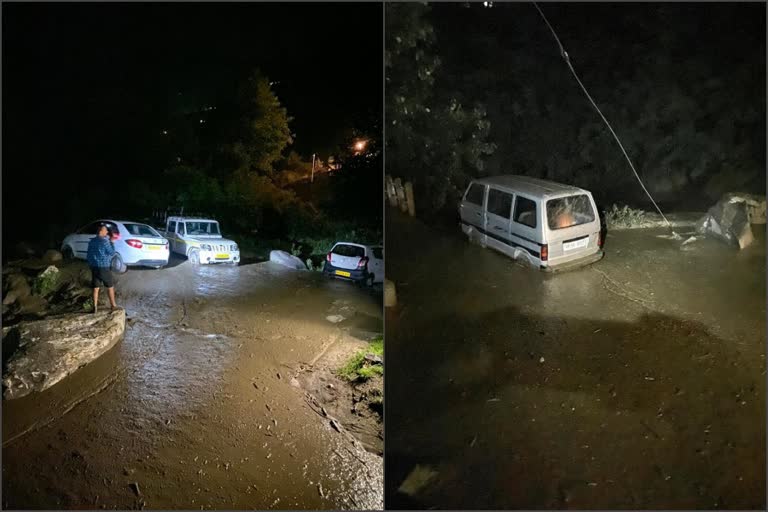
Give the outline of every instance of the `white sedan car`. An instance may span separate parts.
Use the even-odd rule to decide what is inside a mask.
[[[116,252],[114,267],[131,266],[141,266],[161,268],[168,264],[169,256],[169,242],[149,225],[141,223],[128,221],[118,221],[107,219],[101,219],[88,224],[69,235],[63,240],[61,251],[65,258],[73,258],[86,259],[88,246],[91,239],[95,237],[99,228],[102,224],[106,225],[113,241]]]

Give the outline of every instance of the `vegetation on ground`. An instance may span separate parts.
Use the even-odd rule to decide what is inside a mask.
[[[613,204],[611,208],[605,212],[605,220],[608,228],[632,228],[642,225],[647,219],[647,212],[640,209],[634,209],[626,205],[620,207],[616,204]]]
[[[376,356],[383,359],[384,352],[383,337],[378,337],[371,341],[367,349],[358,352],[349,359],[337,372],[339,376],[351,382],[360,381],[365,381],[377,375],[383,375],[384,370],[383,363],[374,363],[368,360],[365,356]]]
[[[45,272],[34,279],[32,289],[34,294],[42,296],[46,296],[55,290],[59,282],[59,272]]]

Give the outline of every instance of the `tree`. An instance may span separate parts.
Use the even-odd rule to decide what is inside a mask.
[[[291,119],[271,88],[269,80],[256,70],[241,86],[237,96],[237,106],[239,113],[239,118],[229,140],[224,145],[224,151],[232,158],[235,168],[270,176],[274,174],[274,164],[282,157],[283,151],[293,142],[289,126]]]
[[[421,4],[393,4],[386,4],[387,38],[385,61],[387,90],[386,99],[387,172],[412,180],[417,194],[426,205],[425,210],[440,210],[459,196],[469,179],[483,173],[486,158],[493,153],[496,146],[487,139],[490,126],[483,107],[479,105],[465,109],[450,85],[437,82],[441,63],[434,50],[435,32],[427,17],[430,8]]]

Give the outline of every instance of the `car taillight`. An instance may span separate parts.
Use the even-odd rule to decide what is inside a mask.
[[[369,260],[369,258],[367,257],[362,257],[359,262],[357,266],[359,268],[364,268],[367,264]]]
[[[333,253],[329,252],[327,255],[327,258],[326,258],[328,262],[331,262],[331,254]]]
[[[541,261],[547,261],[548,259],[548,245],[544,243],[541,247]]]
[[[144,246],[140,240],[133,239],[129,239],[125,242],[130,246],[139,249],[140,249]]]
[[[169,244],[170,243],[166,242],[164,248],[167,249],[169,248]]]

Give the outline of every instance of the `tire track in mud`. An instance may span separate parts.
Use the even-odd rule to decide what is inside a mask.
[[[602,271],[596,268],[592,267],[593,271],[601,275],[603,279],[603,288],[609,292],[619,297],[639,305],[651,311],[655,310],[655,302],[651,300],[634,296],[629,291],[627,287],[622,285]]]

